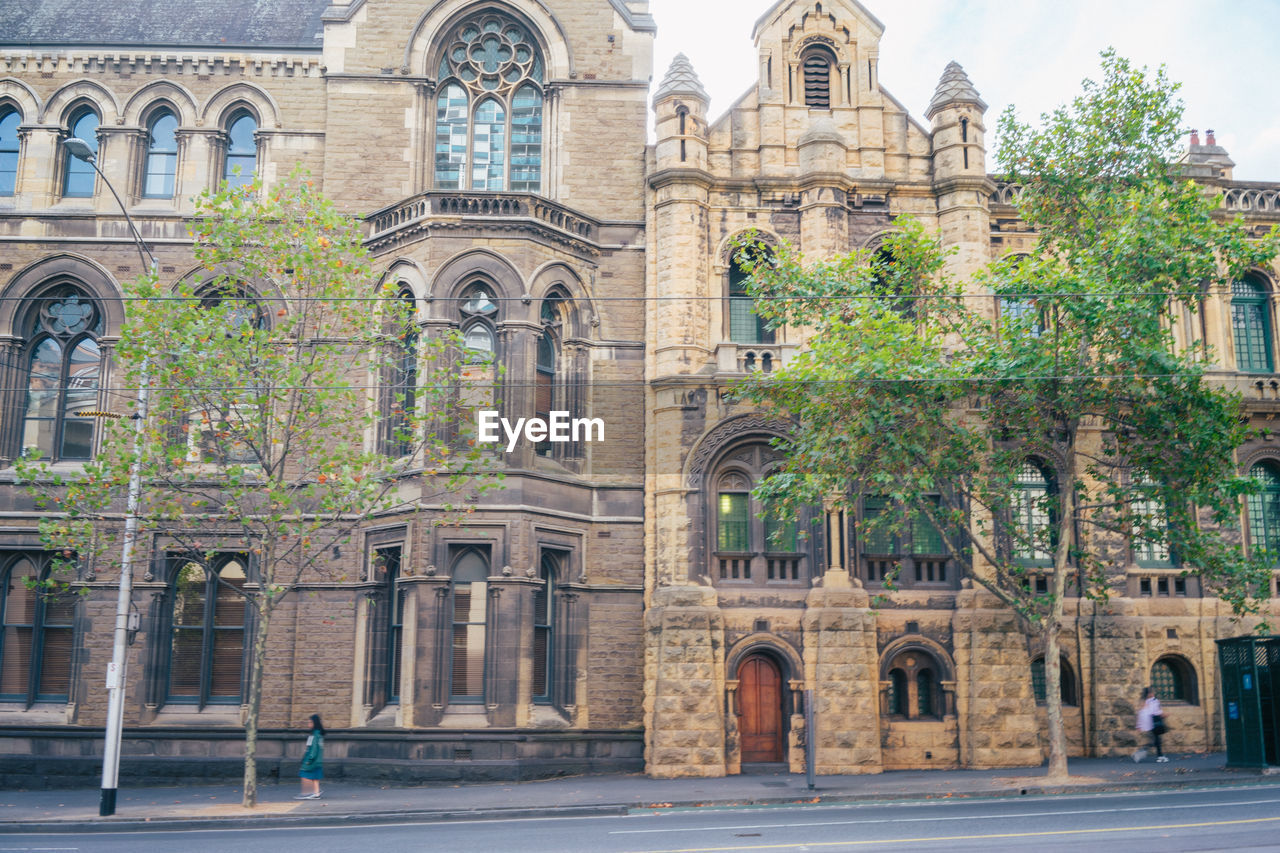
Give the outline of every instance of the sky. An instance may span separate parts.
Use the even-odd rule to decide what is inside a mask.
[[[1280,182],[1280,5],[1280,0],[864,0],[865,7],[885,25],[879,52],[879,81],[927,128],[924,113],[946,64],[953,59],[963,66],[990,109],[987,114],[989,132],[1003,109],[1012,102],[1023,120],[1031,120],[1077,95],[1081,79],[1098,76],[1099,53],[1109,46],[1142,66],[1166,65],[1171,78],[1182,83],[1187,128],[1217,131],[1217,140],[1236,163],[1235,179]],[[755,21],[773,5],[773,0],[651,0],[650,9],[658,24],[654,72],[656,85],[678,51],[687,54],[710,96],[712,120],[755,83],[757,67],[751,33]]]

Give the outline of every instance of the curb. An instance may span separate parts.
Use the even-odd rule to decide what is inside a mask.
[[[991,790],[952,791],[943,793],[905,792],[899,794],[838,792],[826,794],[815,792],[814,797],[752,797],[740,799],[618,803],[570,806],[416,810],[330,814],[320,813],[258,816],[137,818],[127,817],[33,821],[0,821],[0,836],[30,833],[38,834],[229,829],[300,826],[327,827],[405,823],[430,823],[470,820],[505,820],[558,817],[604,817],[652,813],[656,814],[721,808],[832,806],[844,804],[903,803],[966,799],[1008,799],[1066,795],[1219,788],[1246,788],[1274,784],[1270,778],[1250,779],[1192,779],[1155,782],[1141,781],[1078,785],[1042,785]]]

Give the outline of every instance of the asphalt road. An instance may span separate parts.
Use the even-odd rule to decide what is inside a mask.
[[[391,853],[444,850],[512,853],[728,853],[732,851],[1034,851],[1041,853],[1094,848],[1129,851],[1280,851],[1280,784],[1244,788],[983,800],[965,799],[888,804],[828,805],[647,811],[626,816],[526,819],[366,825],[231,828],[219,830],[0,835],[0,851],[123,853],[158,851],[178,853],[331,853]]]

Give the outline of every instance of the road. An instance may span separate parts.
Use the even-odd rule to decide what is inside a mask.
[[[276,826],[189,831],[102,832],[0,835],[0,852],[37,851],[44,853],[131,853],[147,851],[182,853],[264,852],[277,853],[413,853],[435,849],[532,853],[730,853],[734,851],[977,851],[1034,850],[1038,853],[1095,848],[1130,851],[1280,851],[1280,784],[1242,788],[999,799],[962,799],[892,804],[822,805],[646,811],[624,816],[577,817],[328,826]]]

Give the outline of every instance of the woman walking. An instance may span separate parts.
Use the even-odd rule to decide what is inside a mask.
[[[325,731],[318,713],[310,716],[312,726],[306,745],[300,768],[301,792],[295,799],[317,799],[321,798],[320,781],[323,777],[323,742]]]
[[[1143,689],[1142,703],[1137,712],[1137,729],[1140,736],[1145,733],[1150,737],[1150,744],[1156,755],[1156,761],[1161,763],[1169,761],[1167,757],[1163,755],[1162,749],[1161,736],[1166,730],[1160,703],[1150,686]],[[1140,746],[1133,756],[1135,762],[1141,762],[1149,752]]]

